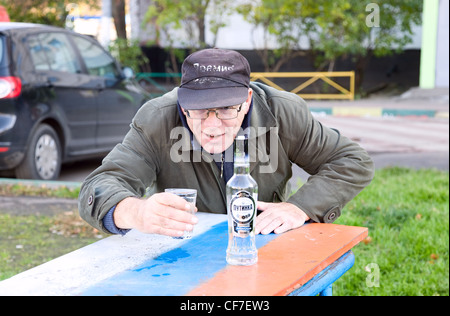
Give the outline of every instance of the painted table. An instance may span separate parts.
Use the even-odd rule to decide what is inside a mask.
[[[195,228],[194,238],[186,240],[175,239],[163,236],[142,234],[133,230],[125,236],[112,236],[53,260],[0,282],[0,295],[132,295],[179,296],[183,295],[200,296],[269,296],[292,295],[330,295],[332,283],[354,265],[354,255],[350,250],[368,235],[367,228],[346,226],[331,224],[308,224],[298,229],[279,235],[258,235],[256,239],[258,250],[258,264],[249,267],[227,265],[225,258],[228,240],[227,229],[227,219],[225,215],[198,213],[199,223]]]

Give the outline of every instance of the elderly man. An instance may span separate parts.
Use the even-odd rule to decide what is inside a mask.
[[[196,216],[185,211],[190,208],[183,199],[163,190],[169,187],[191,188],[198,190],[197,207],[199,211],[226,214],[225,185],[234,172],[232,155],[228,154],[234,139],[241,131],[249,131],[254,145],[250,154],[251,174],[258,184],[258,210],[262,211],[256,219],[256,233],[281,233],[301,226],[308,220],[316,222],[332,222],[338,218],[343,207],[371,182],[373,175],[373,163],[367,153],[359,146],[335,130],[326,127],[312,117],[304,101],[295,94],[280,91],[259,83],[250,83],[250,67],[247,60],[238,52],[219,49],[205,49],[186,57],[182,67],[182,78],[180,87],[143,105],[133,120],[130,130],[121,144],[117,145],[104,160],[102,165],[85,180],[80,193],[79,206],[81,216],[94,227],[111,234],[124,234],[130,229],[176,237],[182,235],[184,230],[192,230],[197,221]],[[312,175],[307,182],[291,196],[287,183],[292,175],[292,162]]]

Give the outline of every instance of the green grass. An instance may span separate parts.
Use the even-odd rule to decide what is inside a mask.
[[[55,216],[19,216],[0,213],[0,280],[6,279],[12,276],[65,254],[99,240],[102,236],[95,230],[82,221],[77,212],[64,212]]]
[[[44,184],[39,185],[29,184],[25,184],[18,182],[17,183],[7,184],[0,184],[0,196],[25,196],[44,197],[67,198],[72,199],[76,199],[80,192],[80,187],[70,188],[66,186],[60,186],[54,187],[48,186]]]
[[[449,295],[449,173],[432,170],[414,170],[398,168],[390,168],[377,171],[373,183],[347,205],[336,223],[345,225],[364,226],[369,228],[369,238],[353,249],[356,258],[353,268],[334,284],[334,295],[359,295],[363,296],[386,295],[427,295]]]

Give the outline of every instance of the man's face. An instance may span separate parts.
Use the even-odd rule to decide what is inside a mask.
[[[182,109],[187,121],[189,127],[193,133],[196,139],[201,145],[204,150],[211,154],[223,153],[227,148],[231,146],[241,126],[245,116],[248,113],[252,97],[252,90],[249,88],[248,98],[243,104],[241,110],[236,118],[227,120],[222,120],[216,117],[215,112],[209,112],[208,116],[205,120],[191,118],[187,115],[186,110]]]

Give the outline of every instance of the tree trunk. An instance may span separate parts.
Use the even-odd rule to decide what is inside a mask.
[[[368,62],[373,55],[373,50],[369,50],[365,56],[358,56],[355,67],[355,92],[358,93],[362,93],[361,88],[362,90],[362,85],[364,78],[366,67]]]
[[[200,48],[204,48],[208,45],[206,45],[205,31],[205,16],[203,15],[204,16],[200,16],[198,21],[199,39]]]
[[[125,0],[112,0],[112,15],[114,20],[114,24],[116,29],[117,37],[123,39],[127,39],[126,29],[125,14]]]

